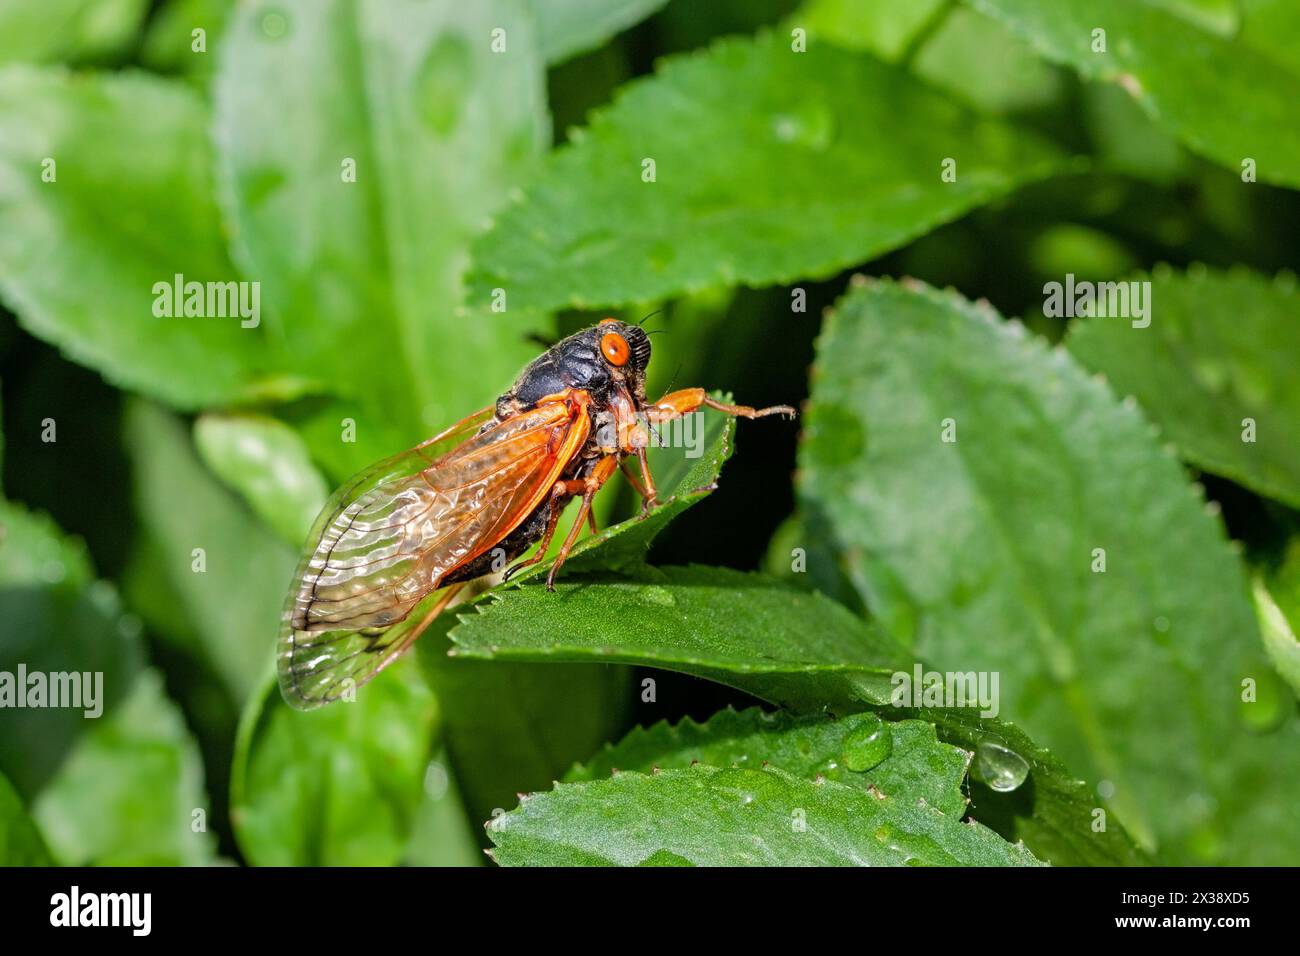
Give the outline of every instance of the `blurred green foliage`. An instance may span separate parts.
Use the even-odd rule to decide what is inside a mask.
[[[0,500],[0,672],[102,674],[101,717],[76,708],[0,707],[0,864],[480,864],[490,844],[498,863],[1294,863],[1300,607],[1300,400],[1295,393],[1300,137],[1300,11],[1288,0],[713,0],[325,0],[11,1],[0,7],[0,380],[3,386],[3,496]],[[630,487],[610,491],[552,595],[535,569],[439,618],[407,659],[344,704],[299,714],[275,692],[270,654],[297,547],[331,486],[494,400],[540,345],[609,311],[656,330],[650,390],[701,384],[755,405],[804,402],[800,425],[710,420],[699,458],[668,447],[651,454],[665,503],[641,521]],[[1001,713],[891,701],[891,676],[914,665],[1001,675]],[[1045,310],[1046,283],[1149,280],[1151,324]],[[252,311],[199,316],[158,297],[183,282],[258,284]],[[906,281],[853,282],[849,269]]]

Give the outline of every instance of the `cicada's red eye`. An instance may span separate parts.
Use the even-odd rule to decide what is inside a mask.
[[[612,324],[616,324],[620,321],[618,319],[611,317],[607,317],[600,320],[599,325]]]
[[[619,333],[611,331],[604,334],[601,339],[601,351],[605,358],[612,364],[620,367],[626,364],[630,356],[630,348],[625,338]]]

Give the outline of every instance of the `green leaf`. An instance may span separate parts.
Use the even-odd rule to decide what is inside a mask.
[[[974,116],[894,67],[823,44],[795,54],[788,36],[772,34],[753,40],[724,39],[705,52],[668,59],[654,77],[629,83],[574,144],[556,151],[545,175],[521,202],[506,210],[476,247],[470,302],[487,303],[494,287],[507,290],[512,307],[592,307],[658,299],[717,285],[768,285],[806,276],[826,276],[899,245],[1059,166],[1060,155],[1029,133]],[[941,181],[943,159],[956,160],[956,182]],[[655,160],[655,182],[642,181],[645,159]]]
[[[914,0],[908,3],[899,3],[894,0],[807,0],[789,19],[789,27],[803,27],[813,40],[825,40],[847,49],[870,52],[889,62],[900,62],[941,19],[949,15],[953,0]]]
[[[728,707],[701,725],[688,718],[674,726],[662,721],[648,728],[637,727],[616,744],[607,746],[584,765],[575,766],[564,778],[566,782],[598,780],[620,771],[648,772],[686,768],[697,762],[720,768],[738,767],[755,769],[769,764],[809,781],[819,777],[865,790],[873,789],[906,803],[923,802],[956,819],[964,815],[967,801],[962,788],[971,754],[937,740],[934,726],[918,719],[886,723],[873,713],[848,715],[836,721],[825,716],[795,717],[783,712],[766,713],[755,707],[738,713]],[[864,753],[878,761],[864,767],[853,764]]]
[[[787,21],[790,27],[805,27],[815,41],[826,40],[843,48],[869,52],[889,62],[904,64],[923,80],[963,101],[988,112],[1007,112],[1045,107],[1060,95],[1062,86],[1057,68],[1043,63],[1029,45],[1001,24],[952,0],[913,0],[907,4],[889,0],[809,0]]]
[[[1276,60],[1293,73],[1300,73],[1300,19],[1291,0],[1240,0],[1243,16],[1239,38],[1243,42]]]
[[[38,828],[24,807],[21,798],[5,776],[0,773],[0,866],[49,866],[52,861]]]
[[[133,463],[133,480],[139,527],[146,546],[137,556],[138,565],[133,569],[137,587],[159,576],[182,601],[175,617],[160,622],[162,635],[194,650],[221,678],[234,702],[241,703],[257,688],[272,665],[275,637],[297,554],[281,542],[202,466],[183,423],[160,408],[138,401],[127,405],[123,435]]]
[[[225,484],[240,493],[260,518],[286,541],[296,547],[302,544],[330,493],[324,479],[312,463],[305,444],[297,433],[277,419],[266,416],[206,414],[197,419],[194,429],[195,444],[201,458]]]
[[[663,48],[672,53],[706,46],[718,38],[733,35],[750,35],[777,23],[781,18],[789,15],[798,4],[800,0],[713,0],[707,3],[686,3],[678,1],[667,5],[656,20],[655,31]]]
[[[1253,584],[1253,595],[1263,637],[1265,650],[1273,666],[1295,693],[1300,694],[1300,643],[1297,639],[1297,626],[1300,622],[1300,539],[1291,542],[1282,565],[1267,575],[1257,574]]]
[[[48,782],[89,724],[86,711],[108,712],[122,700],[142,665],[139,619],[123,614],[117,594],[109,583],[96,580],[83,541],[65,535],[47,515],[28,511],[19,504],[0,499],[0,656],[0,671],[12,677],[14,694],[28,695],[19,676],[21,667],[29,674],[56,674],[80,674],[84,707],[0,707],[0,736],[7,744],[0,751],[0,770],[26,798],[32,797]],[[96,691],[95,673],[100,675]]]
[[[1156,123],[1128,93],[1118,86],[1091,84],[1080,90],[1085,118],[1099,166],[1131,176],[1148,179],[1161,184],[1172,184],[1187,175],[1190,156],[1171,133]],[[1090,278],[1099,278],[1081,268],[1072,267],[1062,271],[1086,274]]]
[[[1026,250],[1032,272],[1044,276],[1063,276],[1070,272],[1087,276],[1094,281],[1119,279],[1135,268],[1135,259],[1125,244],[1103,230],[1068,222],[1046,225],[1034,237]],[[1054,318],[1044,314],[1043,319]]]
[[[74,590],[82,589],[93,580],[94,574],[84,542],[79,539],[65,536],[49,516],[28,510],[18,503],[0,499],[0,583],[7,585],[59,585]]]
[[[15,62],[47,62],[57,60],[85,61],[117,56],[130,43],[147,10],[147,0],[7,0],[0,8],[0,64]]]
[[[805,710],[857,701],[865,674],[880,678],[887,698],[887,676],[909,659],[884,633],[830,600],[763,575],[700,566],[656,568],[646,566],[632,576],[566,576],[558,579],[553,593],[538,585],[494,591],[476,613],[465,614],[451,631],[453,655],[511,660],[600,661],[646,664],[732,683],[736,674],[748,675],[747,687],[765,687],[761,695]]]
[[[652,775],[628,772],[595,782],[556,785],[552,792],[526,797],[517,809],[491,820],[487,830],[496,847],[494,858],[503,865],[686,865],[711,866],[796,865],[948,865],[984,866],[1035,865],[1039,862],[1023,847],[1013,846],[979,824],[967,824],[936,809],[827,780],[817,783],[776,769],[720,768],[700,765],[687,769],[664,770]]]
[[[156,72],[185,74],[201,82],[205,89],[214,72],[219,37],[233,8],[226,0],[168,0],[151,20],[140,49],[140,59],[143,65]],[[197,28],[205,31],[203,53],[195,50],[193,32]]]
[[[312,399],[276,410],[277,414],[295,429],[304,440],[313,461],[320,465],[332,485],[336,486],[368,467],[412,446],[410,437],[411,421],[409,414],[398,416],[377,407],[368,399],[331,398]],[[434,417],[434,409],[424,418],[428,437],[442,431],[475,410],[467,403],[445,416]]]
[[[1005,838],[1026,844],[1038,858],[1055,865],[1086,866],[1145,866],[1152,862],[1118,821],[1110,817],[1093,789],[1069,770],[1053,753],[1037,745],[1017,726],[1002,720],[983,718],[970,709],[948,708],[893,709],[879,709],[881,715],[891,719],[913,714],[935,725],[939,739],[972,753],[991,743],[1014,753],[1028,765],[1026,783],[1009,792],[994,791],[975,775],[968,778],[971,801],[967,815],[993,828]]]
[[[471,824],[462,802],[456,780],[445,750],[434,754],[426,769],[421,803],[417,809],[409,840],[403,855],[403,864],[414,866],[437,866],[476,867],[485,865],[487,861],[479,845],[477,823]]]
[[[93,725],[86,715],[110,713],[126,695],[143,663],[138,620],[122,614],[115,591],[106,582],[98,581],[84,588],[49,586],[2,587],[0,597],[0,673],[4,673],[11,693],[25,697],[42,685],[48,699],[56,680],[49,675],[65,674],[73,682],[68,690],[75,700],[79,689],[82,707],[0,707],[0,735],[6,742],[0,753],[0,769],[28,799],[50,780],[78,739]]]
[[[665,585],[661,572],[643,567],[644,586],[636,579],[591,577],[559,582],[553,595],[536,586],[501,589],[451,630],[457,653],[503,661],[617,660],[663,668],[718,681],[779,705],[816,713],[828,709],[851,712],[870,707],[889,720],[920,718],[937,726],[942,739],[972,752],[986,739],[1010,748],[1030,763],[1032,783],[1011,794],[985,792],[976,818],[996,822],[1003,835],[1026,839],[1039,855],[1060,864],[1128,865],[1145,861],[1122,826],[1112,819],[1103,831],[1094,829],[1099,801],[1056,757],[1036,746],[1015,726],[958,709],[928,708],[914,712],[891,705],[891,682],[899,667],[899,651],[875,628],[823,597],[760,576],[719,569],[666,569],[667,578],[709,585],[722,581],[724,595],[716,605],[697,594],[705,614],[686,616],[676,604],[676,595],[690,586]],[[767,623],[756,627],[750,617],[729,614],[734,604],[767,609],[784,624],[769,631]],[[627,600],[643,590],[654,599],[649,606]],[[774,589],[755,605],[754,593],[765,586]]]
[[[1180,17],[1155,0],[1059,0],[1048,5],[1035,0],[972,0],[974,7],[1002,21],[1033,44],[1047,59],[1071,66],[1087,79],[1118,83],[1128,90],[1157,122],[1174,133],[1194,152],[1239,172],[1245,158],[1255,159],[1259,180],[1294,187],[1300,186],[1300,71],[1262,53],[1241,40],[1228,40],[1193,20]],[[1105,30],[1105,52],[1094,52],[1094,30]]]
[[[967,7],[953,9],[916,55],[912,69],[920,78],[983,111],[1002,113],[1049,109],[1062,95],[1065,85],[1060,71],[1039,59],[1030,45],[999,22]]]
[[[276,374],[281,362],[261,327],[242,328],[240,317],[155,316],[155,284],[174,286],[176,274],[188,282],[226,282],[238,279],[225,254],[213,192],[207,112],[198,95],[182,87],[141,74],[74,76],[61,70],[12,67],[0,72],[0,297],[29,332],[58,346],[70,359],[98,370],[113,385],[142,392],[183,409],[295,394],[305,383]]]
[[[1300,326],[1295,321],[1300,302],[1293,278],[1272,280],[1243,270],[1175,273],[1167,268],[1132,279],[1149,283],[1149,327],[1134,327],[1128,319],[1102,316],[1073,322],[1068,343],[1071,352],[1086,365],[1105,374],[1120,394],[1132,394],[1177,447],[1180,455],[1203,470],[1229,477],[1255,491],[1300,508],[1300,385],[1295,374],[1295,356],[1300,354]]]
[[[399,661],[351,701],[310,712],[295,711],[285,703],[272,679],[249,701],[240,725],[231,783],[231,816],[241,851],[252,864],[265,866],[349,865],[356,866],[390,866],[402,861],[421,806],[437,715],[435,700],[409,661]]]
[[[801,466],[801,495],[809,512],[828,518],[849,572],[872,611],[932,666],[1001,674],[1001,711],[1105,790],[1118,817],[1166,859],[1258,863],[1286,859],[1300,839],[1300,829],[1283,823],[1290,802],[1277,767],[1295,764],[1287,732],[1263,733],[1240,713],[1242,681],[1264,669],[1240,563],[1174,459],[1153,442],[1151,426],[1075,365],[1064,350],[1051,350],[984,308],[921,286],[877,283],[849,294],[822,333]]]
[[[424,437],[430,419],[447,422],[494,399],[535,351],[512,301],[506,314],[463,313],[461,284],[470,239],[537,160],[547,138],[543,69],[522,0],[498,0],[456,5],[330,0],[325,2],[251,3],[238,7],[223,36],[214,91],[223,205],[234,228],[233,253],[246,272],[264,282],[264,301],[303,369],[321,374],[341,393],[369,397],[377,412],[401,423],[407,446]],[[506,29],[507,51],[495,55],[489,46],[493,28]]]
[[[36,801],[32,810],[57,860],[63,865],[157,866],[200,865],[212,862],[215,856],[199,751],[177,706],[166,697],[160,673],[150,670],[140,673],[122,705],[87,729],[56,775]]]
[[[632,693],[626,668],[586,664],[557,669],[535,663],[448,659],[447,623],[439,621],[420,639],[418,658],[443,714],[442,734],[469,816],[478,822],[487,819],[499,808],[510,807],[521,790],[544,788],[571,765],[622,730]]]
[[[50,687],[72,679],[80,689],[80,705],[0,709],[0,734],[7,743],[0,755],[0,768],[33,802],[32,807],[56,860],[65,865],[188,865],[209,862],[214,851],[207,824],[202,764],[195,744],[176,706],[165,696],[159,674],[143,670],[139,618],[122,613],[116,593],[106,581],[95,581],[83,544],[62,534],[47,517],[29,514],[13,503],[0,502],[0,583],[6,587],[0,598],[0,672],[45,675]],[[0,775],[0,805],[9,783]]]
[[[1206,30],[1229,38],[1236,33],[1240,25],[1241,11],[1238,4],[1240,0],[1150,0],[1155,4]]]
[[[577,55],[599,47],[616,34],[636,24],[665,6],[668,0],[529,0],[529,5],[536,20],[538,50],[548,64],[556,64]]]

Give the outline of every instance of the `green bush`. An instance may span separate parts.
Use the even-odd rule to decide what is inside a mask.
[[[1284,0],[832,0],[690,3],[685,0],[134,2],[20,0],[0,13],[0,352],[5,434],[0,564],[0,862],[11,864],[767,864],[1093,865],[1294,863],[1300,852],[1294,790],[1300,682],[1300,338],[1294,228],[1300,207],[1300,13]],[[655,330],[651,391],[699,384],[752,404],[803,403],[799,424],[709,417],[699,456],[677,446],[651,453],[663,503],[646,517],[621,481],[599,498],[600,532],[584,537],[550,593],[541,566],[505,584],[475,589],[354,700],[304,714],[278,693],[271,648],[299,549],[331,486],[493,401],[542,346],[609,313]],[[99,675],[98,716],[42,705],[19,677],[67,672]]]

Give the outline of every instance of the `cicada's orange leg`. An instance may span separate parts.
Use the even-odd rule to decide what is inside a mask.
[[[645,448],[640,448],[636,452],[645,480],[644,484],[639,480],[628,466],[625,460],[620,458],[619,467],[635,491],[642,499],[642,517],[649,513],[650,508],[657,504],[657,496],[652,475],[649,469]]]
[[[748,406],[721,403],[709,397],[702,388],[688,388],[668,393],[644,410],[649,423],[656,424],[666,422],[697,410],[702,406],[713,408],[731,416],[753,419],[779,414],[792,418],[797,414],[792,406],[780,405],[758,409]]]
[[[698,387],[678,390],[667,394],[643,410],[646,419],[650,425],[661,424],[683,416],[704,407],[712,408],[730,416],[754,419],[778,414],[793,418],[797,413],[793,407],[782,405],[760,408],[719,402],[709,397],[703,389]],[[643,514],[658,503],[654,484],[644,447],[635,449],[641,466],[645,487],[643,493]]]
[[[570,497],[584,492],[587,486],[584,479],[558,480],[552,488],[550,499],[551,510],[545,531],[538,548],[532,557],[517,563],[505,571],[502,581],[508,581],[521,570],[543,561],[548,550],[565,504]]]
[[[618,466],[618,455],[610,454],[599,460],[588,477],[577,481],[584,486],[579,513],[570,530],[547,576],[547,589],[554,592],[554,580],[557,573],[567,558],[585,521],[590,513],[592,501],[595,495],[609,478]]]

